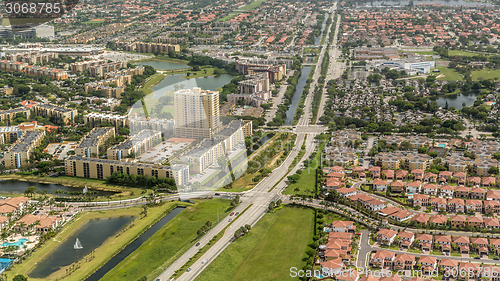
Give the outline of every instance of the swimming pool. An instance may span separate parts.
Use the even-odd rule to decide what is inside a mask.
[[[2,272],[11,265],[12,261],[12,259],[0,258],[0,272]]]
[[[438,144],[438,147],[443,148],[447,147],[446,146],[446,144]]]
[[[15,242],[5,242],[0,245],[1,247],[16,246],[22,247],[24,244],[24,243],[28,241],[28,239],[23,238],[21,239],[20,239]],[[1,264],[1,260],[0,258],[0,262]]]

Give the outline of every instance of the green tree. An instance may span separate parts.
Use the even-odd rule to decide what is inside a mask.
[[[31,186],[27,188],[24,193],[29,197],[30,197],[37,192],[37,188],[35,186]]]
[[[29,279],[23,275],[19,274],[20,275],[15,275],[17,276],[13,277],[13,281],[26,281]]]

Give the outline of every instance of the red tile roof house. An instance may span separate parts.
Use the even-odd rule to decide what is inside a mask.
[[[430,205],[431,205],[433,210],[436,211],[446,211],[447,207],[447,200],[444,198],[434,198],[434,197],[430,199]]]
[[[373,184],[373,190],[378,191],[380,191],[385,192],[387,189],[387,181],[380,179],[374,179]]]
[[[451,212],[460,213],[464,213],[465,211],[465,204],[463,199],[453,198],[448,200],[448,211]]]
[[[379,167],[370,167],[368,170],[372,175],[373,178],[380,178],[381,174],[381,168]]]
[[[500,220],[499,222],[498,218],[492,217],[494,218],[484,218],[484,224],[487,229],[499,229],[500,227]]]
[[[429,199],[430,199],[429,195],[421,194],[414,194],[412,198],[413,206],[423,206],[425,207],[429,205],[430,203]]]
[[[402,254],[397,254],[393,262],[393,269],[398,270],[413,270],[413,268],[415,264],[415,256],[404,253]]]
[[[484,222],[482,217],[474,216],[469,216],[467,217],[468,221],[468,226],[479,228],[481,229],[484,228]]]
[[[339,166],[332,166],[334,167],[330,167],[330,171],[340,173],[345,174],[345,169],[343,167]]]
[[[495,252],[498,254],[500,251],[500,239],[496,238],[497,239],[491,238],[490,237],[489,242],[495,249]]]
[[[401,181],[405,179],[408,175],[408,171],[404,170],[397,170],[395,173],[396,180],[401,180]]]
[[[488,190],[486,194],[486,200],[492,200],[499,201],[500,203],[500,190]]]
[[[330,228],[330,232],[341,232],[345,233],[349,232],[351,233],[355,232],[356,227],[355,227],[353,222],[351,221],[333,221]]]
[[[417,240],[422,251],[429,251],[432,249],[433,237],[432,235],[428,234],[417,234],[416,236],[416,240]]]
[[[467,181],[467,174],[463,172],[456,172],[453,174],[453,178],[455,178],[458,184],[465,184]]]
[[[353,188],[349,188],[341,187],[343,188],[336,189],[336,192],[340,194],[342,196],[346,198],[353,196],[357,194],[357,192],[356,188],[352,187]]]
[[[424,182],[436,182],[437,180],[437,175],[433,173],[432,173],[429,172],[424,174],[424,179],[423,177]]]
[[[392,182],[391,183],[391,187],[390,189],[392,193],[402,193],[404,190],[404,183],[400,181],[394,181]]]
[[[471,280],[473,280],[480,276],[479,275],[478,268],[476,267],[480,266],[479,264],[477,265],[472,263],[466,262],[461,262],[459,263],[458,272],[461,272],[474,273],[473,275],[471,274],[472,275],[467,274],[467,279]]]
[[[488,255],[489,251],[488,250],[489,242],[488,244],[488,239],[483,237],[471,237],[470,240],[471,245],[474,251],[476,251],[480,256],[483,255]]]
[[[354,196],[350,197],[351,200],[356,201],[363,205],[364,207],[369,209],[373,211],[379,211],[386,207],[386,203],[371,196],[364,194],[359,194]]]
[[[411,173],[414,177],[414,180],[423,180],[424,174],[424,170],[420,169],[415,169],[411,171]]]
[[[400,231],[397,236],[399,239],[399,243],[400,247],[408,249],[414,241],[415,239],[415,234],[412,232],[404,231]]]
[[[454,194],[455,188],[454,186],[445,185],[440,187],[440,196],[448,198],[453,198]]]
[[[450,180],[452,177],[453,173],[450,171],[440,171],[439,173],[439,177],[443,177],[447,180]]]
[[[14,218],[22,214],[25,209],[26,209],[30,202],[30,199],[27,197],[21,196],[19,197],[15,197],[7,198],[3,200],[0,200],[0,215],[4,216],[8,216],[10,212]]]
[[[486,200],[488,201],[484,201],[484,211],[486,214],[491,213],[500,213],[500,202],[495,200],[489,200],[491,201]]]
[[[494,177],[482,177],[482,183],[481,181],[482,186],[489,187],[493,186],[494,184],[495,186],[496,180]]]
[[[383,245],[392,245],[393,242],[397,235],[397,232],[393,230],[386,229],[382,229],[377,232],[377,241],[381,243]]]
[[[336,258],[338,259],[334,259],[326,261],[321,263],[321,268],[322,272],[328,272],[333,274],[331,275],[342,272],[340,271],[345,268],[345,265],[341,258]],[[330,273],[329,276],[331,276]]]
[[[421,256],[419,260],[420,265],[421,263],[422,269],[424,274],[428,274],[432,272],[436,269],[437,265],[437,259],[436,257],[426,256]]]
[[[430,219],[430,215],[423,213],[419,213],[414,216],[411,221],[414,221],[420,224],[424,224],[428,223],[429,219]]]
[[[423,193],[428,195],[435,196],[437,195],[437,191],[438,189],[437,185],[433,184],[425,184],[423,188]]]
[[[451,251],[452,239],[450,235],[435,235],[434,237],[434,241],[438,244],[442,252],[443,251]]]
[[[384,217],[388,217],[400,211],[402,209],[392,206],[387,206],[387,207],[379,211],[378,210],[378,214]]]
[[[469,212],[482,212],[483,208],[483,202],[482,200],[472,199],[467,199],[465,205],[466,203],[466,211]]]
[[[451,217],[450,218],[450,223],[452,228],[462,228],[466,226],[467,222],[467,217],[463,215],[456,215]]]
[[[472,188],[469,195],[471,199],[476,199],[483,200],[485,199],[486,191],[485,189],[481,188]]]
[[[396,221],[401,222],[405,221],[412,218],[413,214],[411,213],[407,210],[401,210],[391,215],[390,214],[390,218]]]
[[[338,189],[343,186],[343,184],[339,179],[335,178],[331,177],[333,178],[327,178],[325,188],[330,191]]]
[[[470,188],[463,186],[457,186],[455,190],[455,197],[460,198],[469,198],[470,190]]]
[[[434,215],[430,217],[429,223],[432,224],[440,226],[445,226],[447,224],[448,220],[446,216],[442,215]]]
[[[421,187],[422,187],[422,183],[419,181],[414,181],[406,184],[406,193],[420,193]]]
[[[469,185],[478,186],[481,184],[481,178],[479,177],[469,177],[467,180],[467,184]]]
[[[385,250],[378,250],[373,256],[370,261],[370,264],[375,267],[388,268],[392,268],[394,257],[395,259],[395,254],[396,253]]]
[[[440,264],[441,269],[445,272],[451,272],[457,268],[459,263],[457,260],[451,259],[441,259]]]
[[[395,171],[393,170],[383,170],[382,173],[382,178],[384,178],[393,180],[395,177]]]

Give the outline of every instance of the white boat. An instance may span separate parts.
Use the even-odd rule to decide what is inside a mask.
[[[79,239],[77,237],[74,245],[74,249],[82,249],[83,247]]]

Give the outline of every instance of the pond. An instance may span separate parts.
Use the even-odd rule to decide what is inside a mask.
[[[30,277],[42,279],[57,271],[62,267],[67,266],[75,262],[80,260],[97,248],[108,238],[115,235],[135,218],[131,216],[120,216],[120,217],[93,219],[87,222],[58,246],[53,252],[44,259],[38,263],[34,270],[29,275]],[[83,248],[81,249],[75,249],[74,246],[77,238],[79,239]]]
[[[186,74],[174,74],[166,76],[160,83],[151,88],[153,91],[162,90],[167,90],[169,91],[183,88],[187,89],[195,87],[199,87],[205,90],[218,90],[216,89],[225,86],[223,85],[229,84],[234,77],[229,74],[221,74],[217,76],[211,76],[195,78],[183,78]]]
[[[23,194],[27,188],[31,186],[35,186],[40,194],[46,192],[50,194],[55,194],[57,190],[63,191],[67,193],[78,192],[82,192],[84,188],[66,186],[57,184],[50,184],[42,183],[25,181],[9,180],[0,180],[0,193],[5,194]],[[107,191],[95,190],[97,196],[103,196],[112,195],[116,193],[112,191]],[[88,189],[92,190],[90,185]]]
[[[295,91],[292,97],[292,101],[286,113],[286,116],[285,125],[292,125],[294,116],[304,89],[307,80],[311,71],[311,67],[309,66],[304,66],[301,71],[301,75],[298,80]]]
[[[446,104],[447,103],[448,103],[448,107],[455,107],[455,109],[462,109],[464,103],[466,107],[472,106],[475,101],[477,96],[472,94],[470,95],[465,95],[461,93],[462,94],[447,96],[439,97],[436,101],[438,105],[444,108],[445,108]]]
[[[188,65],[184,64],[177,63],[164,61],[151,60],[149,61],[145,61],[134,63],[137,65],[147,65],[159,70],[172,70],[190,68]]]
[[[112,258],[98,270],[88,278],[87,277],[86,281],[96,281],[102,278],[105,274],[111,270],[117,265],[124,259],[133,252],[145,242],[153,235],[170,221],[178,215],[185,208],[181,207],[177,207],[161,219],[151,227],[135,240],[128,245],[120,252]]]

